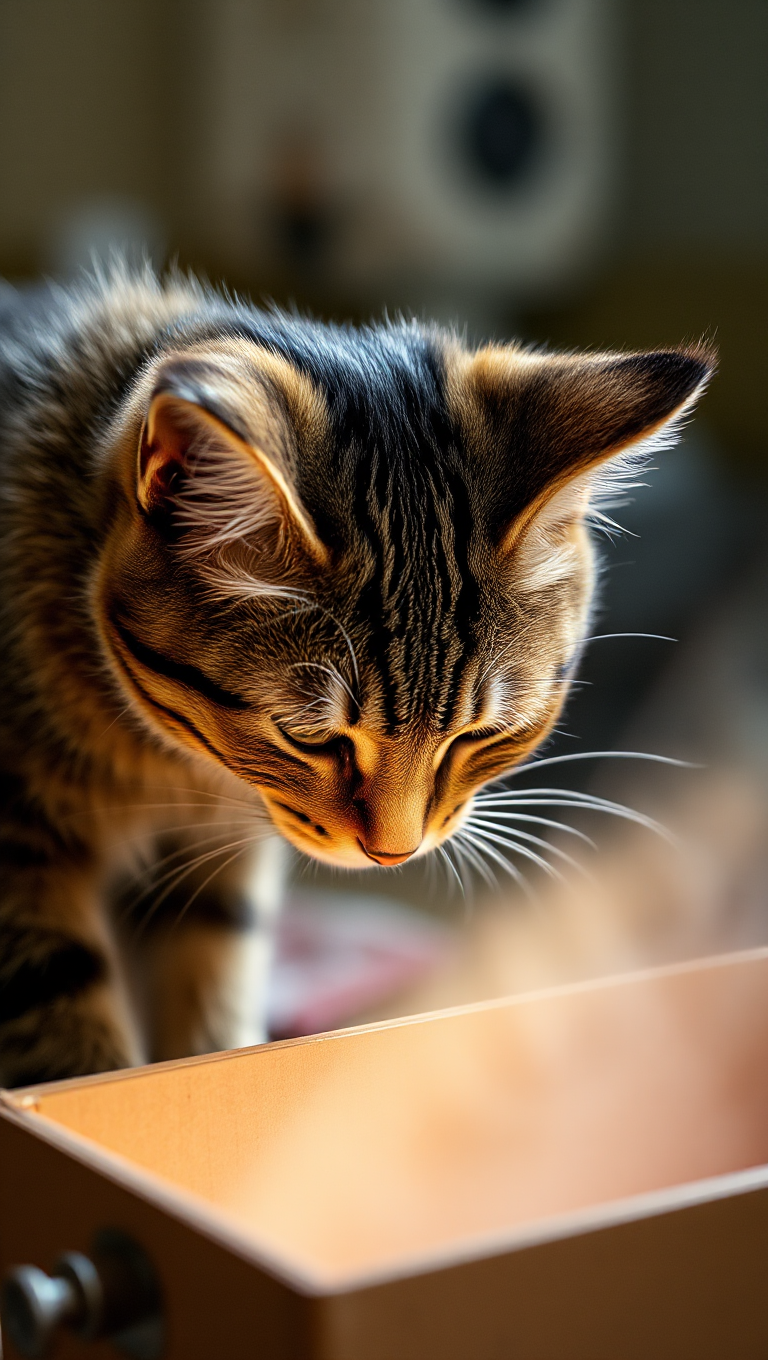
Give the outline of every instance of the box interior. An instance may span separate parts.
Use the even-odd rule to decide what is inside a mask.
[[[471,1252],[526,1225],[768,1163],[768,950],[745,954],[322,1036],[13,1093],[20,1104],[210,1203],[260,1248],[325,1282],[396,1270],[403,1261]]]

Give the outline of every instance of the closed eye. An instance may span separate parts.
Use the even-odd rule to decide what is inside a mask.
[[[479,748],[482,743],[496,739],[510,738],[513,734],[512,730],[499,724],[493,724],[485,727],[467,730],[445,740],[438,749],[434,763],[435,770],[440,766],[447,766],[462,750],[466,755],[474,748]]]
[[[484,741],[496,737],[512,736],[511,730],[505,727],[493,726],[479,729],[476,729],[462,733],[456,738],[454,743],[464,741],[471,742]]]
[[[304,753],[337,756],[344,754],[349,748],[350,744],[349,739],[341,735],[331,738],[312,740],[305,737],[300,738],[273,719],[275,726],[282,737],[291,747]]]
[[[462,732],[443,744],[438,755],[435,768],[438,764],[447,768],[451,761],[463,752],[465,757],[470,756],[474,748],[479,751],[483,743],[512,737],[513,733],[509,728],[496,725]]]

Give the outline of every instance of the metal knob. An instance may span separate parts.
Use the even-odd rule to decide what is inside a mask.
[[[159,1360],[163,1352],[164,1332],[159,1284],[153,1266],[141,1247],[119,1230],[107,1229],[96,1235],[90,1258],[78,1252],[67,1252],[58,1259],[50,1276],[34,1265],[15,1266],[6,1276],[0,1294],[0,1313],[3,1331],[22,1356],[33,1358],[47,1356],[58,1332],[65,1325],[84,1340],[110,1337],[121,1352],[138,1360]]]
[[[75,1287],[69,1279],[57,1276],[50,1277],[38,1267],[28,1265],[17,1267],[11,1271],[4,1282],[2,1292],[2,1329],[23,1356],[38,1357],[45,1355],[56,1331],[64,1323],[77,1325],[81,1315],[81,1302]]]

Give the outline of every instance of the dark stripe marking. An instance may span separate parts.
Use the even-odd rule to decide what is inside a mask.
[[[228,709],[242,711],[250,708],[250,704],[239,695],[220,686],[196,666],[176,661],[157,651],[139,639],[113,615],[111,621],[126,648],[139,663],[155,673],[190,688],[215,703]]]
[[[191,733],[214,757],[218,762],[228,768],[228,763],[207,738],[200,733],[193,723],[183,715],[154,699],[139,682],[127,666],[125,668],[130,677],[133,684],[148,704],[178,723]]]
[[[107,970],[105,960],[99,953],[59,932],[8,927],[0,932],[0,954],[9,961],[0,976],[0,1024],[12,1021],[31,1011],[64,997],[73,997],[106,978]]]

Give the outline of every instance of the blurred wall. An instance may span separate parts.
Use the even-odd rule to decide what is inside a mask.
[[[195,260],[196,151],[203,112],[199,95],[206,62],[195,0],[0,0],[0,272],[11,277],[28,277],[57,266],[57,243],[63,225],[82,205],[143,215],[170,254]]]
[[[721,369],[704,405],[704,418],[714,426],[726,455],[757,471],[766,462],[766,374],[768,370],[768,4],[763,0],[628,0],[624,7],[623,79],[625,122],[622,184],[611,256],[578,296],[565,305],[526,317],[529,332],[561,344],[650,345],[710,333],[721,347]]]
[[[710,332],[722,346],[722,370],[704,409],[729,456],[758,467],[765,453],[765,379],[768,357],[768,5],[759,0],[610,0],[618,34],[617,71],[620,176],[613,223],[600,258],[577,288],[521,313],[517,298],[508,298],[509,324],[534,337],[565,344],[654,344]],[[201,168],[211,120],[225,92],[215,56],[216,5],[197,0],[0,0],[0,273],[19,278],[59,268],[63,224],[83,204],[142,220],[162,253],[243,287],[312,303],[328,313],[366,308],[371,302],[270,275],[255,259],[251,269],[229,258],[209,226],[218,209]],[[310,24],[320,0],[283,0],[293,24]]]

